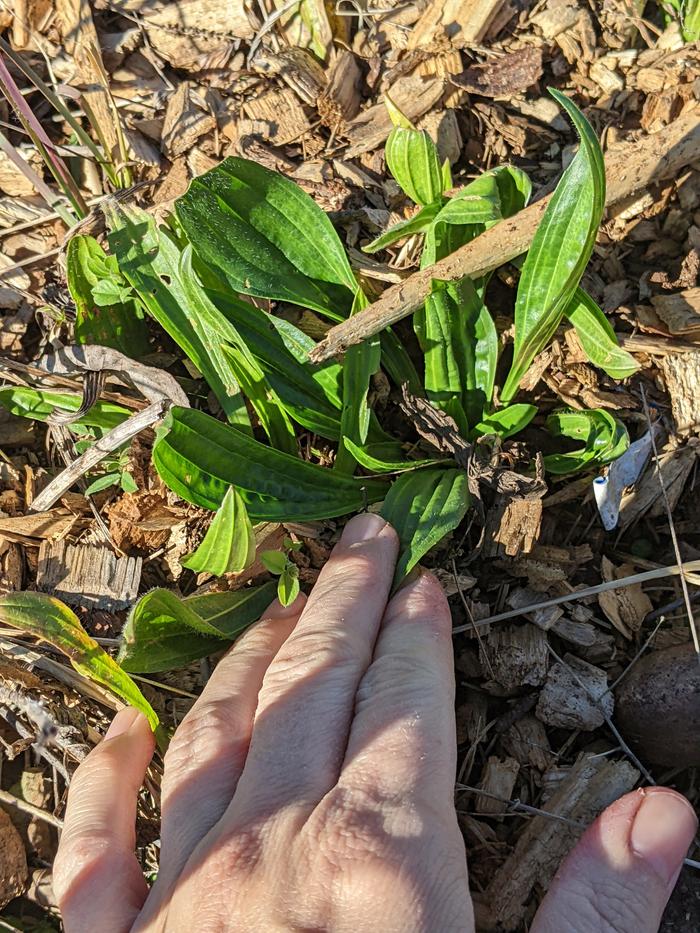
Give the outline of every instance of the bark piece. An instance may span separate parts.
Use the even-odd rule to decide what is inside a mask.
[[[536,686],[542,684],[547,676],[548,655],[547,650],[547,639],[544,631],[529,623],[522,625],[499,626],[490,632],[487,639],[482,642],[481,654],[484,671],[488,674],[500,685],[508,691],[527,685]]]
[[[545,723],[558,728],[592,730],[602,725],[605,721],[605,714],[612,715],[614,704],[613,696],[608,691],[607,677],[604,671],[568,653],[562,661],[555,663],[549,670],[544,688],[541,692],[536,709],[536,716]]]
[[[22,840],[9,815],[4,809],[0,808],[0,909],[4,908],[8,903],[24,891],[28,875],[27,858]]]
[[[114,612],[128,608],[136,600],[141,575],[142,559],[138,557],[119,557],[112,551],[106,548],[68,544],[64,541],[52,542],[45,541],[41,544],[37,574],[37,588],[45,592],[51,592],[70,605],[80,606]]]
[[[353,119],[359,111],[361,100],[359,89],[361,74],[357,60],[354,54],[348,50],[342,50],[336,57],[331,67],[326,90],[320,96],[318,102],[318,111],[322,119],[329,127],[333,128],[340,124],[341,128],[346,121]]]
[[[491,24],[504,4],[505,0],[431,0],[412,30],[408,44],[409,50],[428,46],[445,33],[459,46],[480,42],[486,34]]]
[[[496,756],[490,756],[487,760],[479,787],[487,793],[476,797],[476,807],[481,813],[497,815],[505,813],[508,808],[508,801],[510,801],[520,767],[519,763],[514,758],[508,757],[501,759]]]
[[[187,81],[183,81],[169,100],[166,108],[162,132],[162,146],[165,154],[172,159],[183,154],[193,147],[201,137],[205,135],[215,127],[215,121],[213,115],[205,112],[194,104],[191,85]]]
[[[546,891],[562,860],[578,840],[583,830],[544,816],[536,816],[530,821],[521,835],[513,852],[498,870],[485,892],[484,899],[488,906],[489,926],[508,932],[521,928],[529,904],[536,887]],[[587,825],[605,808],[634,787],[640,774],[626,761],[612,761],[603,757],[582,756],[545,805],[548,811],[571,820]]]
[[[647,513],[651,516],[664,514],[665,510],[664,500],[661,495],[660,472],[672,512],[675,507],[700,451],[697,440],[691,438],[684,447],[669,446],[660,453],[658,465],[655,460],[650,461],[639,483],[634,490],[623,497],[620,509],[619,527],[625,528]]]
[[[512,725],[502,737],[501,742],[506,752],[518,761],[522,765],[530,765],[542,773],[551,766],[554,760],[546,731],[542,722],[533,715],[527,714]]]
[[[283,145],[298,139],[310,130],[310,124],[305,112],[295,93],[288,87],[268,91],[247,101],[244,106],[244,113],[249,119],[260,122],[264,127],[263,138],[278,145]]]
[[[498,58],[468,68],[460,74],[452,77],[451,82],[469,93],[491,98],[508,100],[514,95],[525,90],[538,81],[542,73],[542,52],[540,48],[529,46]]]
[[[671,399],[672,411],[677,431],[681,434],[697,434],[700,430],[700,349],[691,353],[670,355],[664,358],[661,365],[668,393]]]
[[[604,614],[615,627],[625,638],[630,639],[638,632],[645,617],[653,608],[651,601],[642,588],[642,584],[635,584],[622,588],[601,592],[598,596],[598,602]],[[634,573],[636,568],[628,564],[616,568],[608,558],[603,556],[601,562],[601,569],[603,580],[608,581],[616,579],[621,579]]]
[[[513,557],[530,553],[539,535],[542,515],[542,501],[538,499],[514,499],[499,504],[494,513],[490,513],[486,533],[485,556],[500,556],[505,555]]]

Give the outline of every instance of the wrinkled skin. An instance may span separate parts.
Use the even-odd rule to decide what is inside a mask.
[[[105,739],[79,767],[71,785],[64,829],[53,879],[67,933],[275,931],[331,931],[335,933],[468,933],[474,929],[465,852],[452,801],[456,761],[451,614],[437,581],[426,572],[416,576],[388,602],[398,543],[394,530],[376,515],[361,515],[350,521],[307,602],[302,595],[288,610],[275,603],[216,668],[203,693],[176,732],[166,756],[162,795],[161,867],[157,881],[149,892],[133,852],[137,793],[153,751],[153,738],[143,716],[128,708],[117,714]],[[608,808],[586,833],[561,868],[533,924],[534,933],[653,933],[698,824],[688,802],[671,790],[656,788],[627,795]]]

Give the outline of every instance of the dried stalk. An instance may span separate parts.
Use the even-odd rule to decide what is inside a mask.
[[[658,568],[571,592],[562,596],[554,597],[532,605],[506,611],[473,623],[477,627],[484,627],[490,624],[529,614],[538,610],[574,601],[579,599],[597,595],[602,592],[679,574],[700,571],[700,560],[684,562],[680,565],[674,565]],[[472,628],[472,623],[469,623],[453,628],[454,635]]]
[[[422,305],[430,292],[432,280],[455,281],[465,276],[478,277],[499,267],[528,249],[549,200],[549,196],[536,202],[515,216],[498,224],[438,263],[413,273],[409,278],[386,290],[380,298],[364,310],[332,328],[310,353],[309,358],[315,364],[326,361],[414,312]],[[692,113],[637,142],[629,142],[608,153],[606,159],[607,205],[615,204],[648,185],[676,175],[685,166],[696,159],[700,142],[700,120],[697,113]]]

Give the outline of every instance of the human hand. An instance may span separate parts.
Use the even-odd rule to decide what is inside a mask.
[[[67,933],[125,933],[306,930],[361,933],[469,933],[474,927],[464,848],[453,804],[456,756],[450,609],[435,578],[422,572],[387,603],[398,549],[395,531],[379,517],[367,514],[350,520],[310,596],[285,609],[275,602],[262,621],[248,631],[217,667],[202,694],[175,733],[166,756],[162,792],[161,862],[157,881],[149,892],[134,854],[135,801],[154,747],[146,718],[130,708],[118,712],[104,740],[78,768],[71,785],[62,839],[54,868],[54,885]],[[672,791],[656,788],[623,796],[591,826],[562,867],[532,926],[533,933],[647,933],[655,931],[697,825],[689,803]]]

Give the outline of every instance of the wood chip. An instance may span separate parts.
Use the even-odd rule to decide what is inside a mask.
[[[67,544],[63,541],[53,542],[44,541],[40,549],[37,573],[37,588],[56,595],[70,605],[114,612],[128,608],[136,599],[141,575],[142,558],[138,557],[119,557],[108,548]]]
[[[27,859],[23,842],[8,813],[0,807],[0,909],[4,908],[8,903],[24,891],[28,875]]]
[[[508,808],[508,802],[511,798],[520,767],[519,763],[513,757],[500,758],[496,756],[490,756],[487,760],[479,787],[488,793],[476,797],[476,808],[480,813],[495,815],[504,814]]]
[[[481,41],[488,31],[489,27],[504,4],[505,0],[430,0],[420,18],[412,29],[408,44],[409,49],[423,48],[430,45],[440,36],[449,35],[452,40],[461,47]]]
[[[164,153],[171,159],[183,154],[193,147],[200,139],[214,128],[215,120],[212,114],[204,111],[194,103],[192,92],[192,85],[184,80],[169,100],[166,108],[162,132],[162,145]]]
[[[548,737],[542,722],[533,715],[527,714],[513,724],[501,738],[501,742],[506,752],[513,757],[522,765],[530,765],[542,773],[553,764],[554,758],[552,754]]]
[[[656,313],[672,335],[689,335],[697,337],[700,333],[700,287],[694,287],[672,294],[667,293],[653,296],[651,300]]]
[[[536,888],[546,891],[563,859],[578,840],[583,830],[544,816],[537,816],[530,820],[511,854],[496,872],[483,897],[488,909],[490,929],[499,929],[507,933],[523,927],[527,907]],[[548,801],[546,807],[548,811],[586,826],[606,807],[633,788],[639,776],[638,772],[626,761],[614,761],[598,756],[582,756]]]
[[[697,434],[700,429],[700,349],[692,353],[671,355],[664,358],[661,365],[667,390],[671,400],[672,411],[677,431],[682,435]]]
[[[263,138],[278,145],[283,145],[298,139],[308,132],[311,126],[304,110],[296,94],[288,87],[271,90],[252,98],[244,104],[243,111],[248,118],[260,123]]]
[[[507,691],[515,690],[525,685],[537,686],[543,683],[547,675],[548,656],[546,635],[541,629],[529,623],[521,625],[498,626],[491,631],[481,645],[482,664],[485,674],[489,675],[502,687]]]
[[[536,716],[546,724],[557,728],[591,730],[598,728],[605,722],[604,712],[611,716],[614,706],[613,696],[607,692],[607,677],[604,671],[568,653],[561,662],[556,662],[550,669],[543,689],[540,694],[536,710]]]
[[[633,584],[626,587],[605,591],[598,594],[598,603],[607,618],[624,637],[630,639],[638,632],[645,617],[653,608],[651,601],[642,588],[642,584]],[[601,561],[601,571],[602,577],[605,582],[630,576],[636,572],[636,568],[628,564],[617,567],[604,555]]]
[[[487,62],[469,67],[459,75],[453,75],[450,82],[470,93],[496,99],[508,99],[518,92],[524,91],[539,80],[542,73],[542,49],[532,46],[531,45]]]
[[[486,535],[485,556],[501,556],[505,555],[513,557],[530,553],[539,535],[542,515],[542,501],[538,499],[514,499],[500,504],[492,520],[493,513],[489,513]],[[495,530],[491,530],[494,522],[497,522]]]
[[[654,459],[649,463],[641,480],[633,490],[624,496],[621,503],[619,524],[621,528],[626,528],[644,515],[663,514],[665,510],[658,471],[660,471],[671,509],[673,511],[697,458],[700,453],[700,449],[696,440],[691,438],[687,445],[682,447],[669,447],[660,453],[658,467]]]

